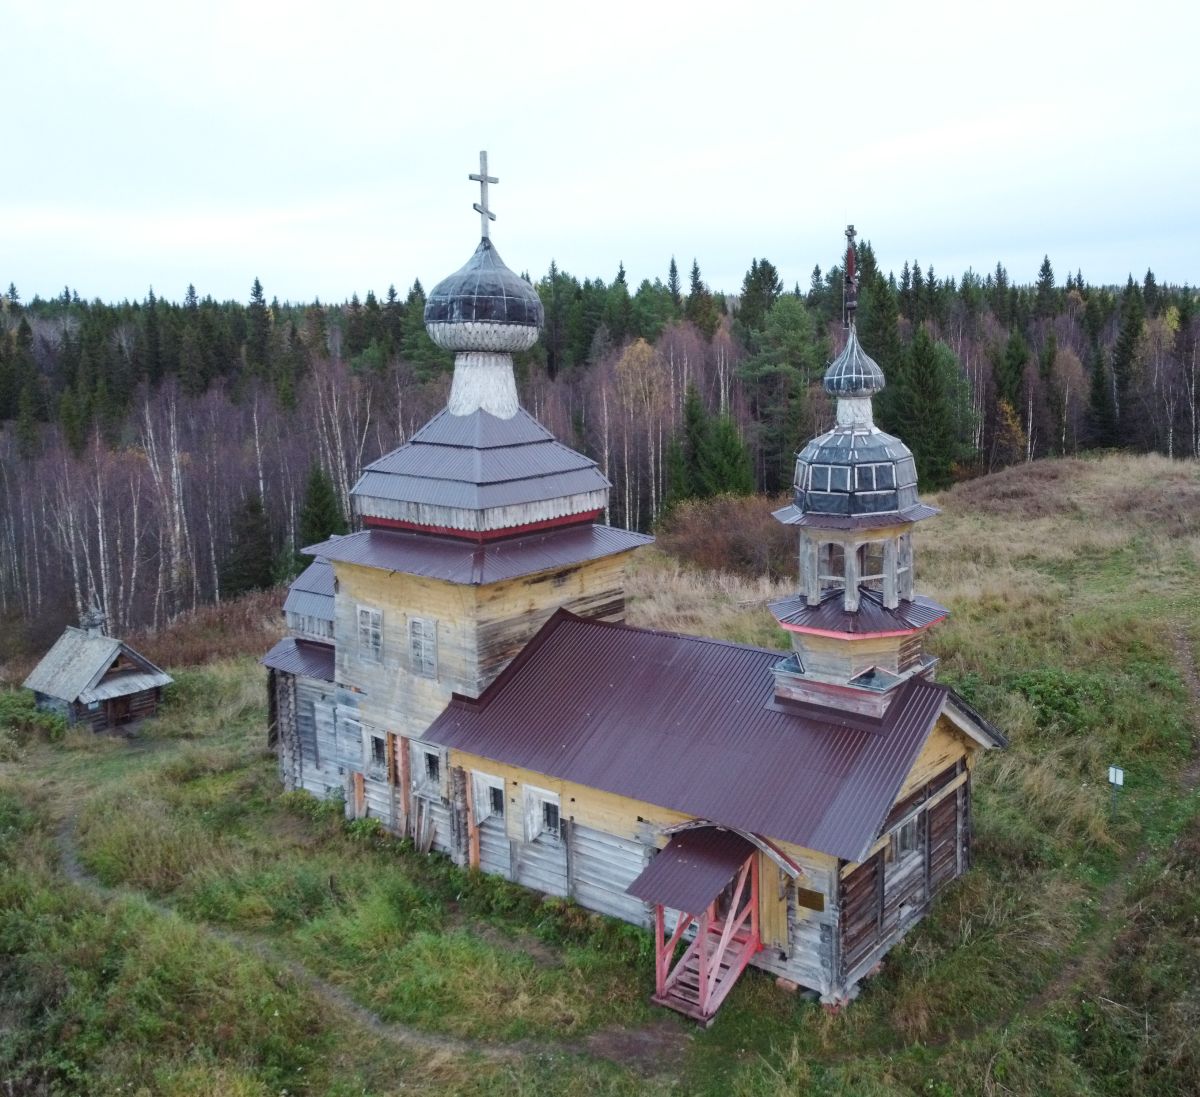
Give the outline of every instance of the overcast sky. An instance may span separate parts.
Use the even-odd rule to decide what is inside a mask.
[[[465,261],[478,239],[477,188],[465,178],[489,149],[495,243],[510,267],[541,276],[552,258],[575,275],[612,277],[623,260],[632,283],[665,274],[672,253],[685,276],[694,255],[713,288],[735,291],[753,256],[768,256],[789,285],[838,260],[844,225],[853,220],[888,270],[914,257],[943,275],[1005,263],[1013,279],[1032,282],[1047,251],[1060,281],[1078,266],[1090,281],[1118,282],[1151,266],[1161,281],[1200,281],[1200,47],[1195,3],[781,3],[484,3],[155,3],[1,0],[0,284],[14,281],[25,298],[71,286],[88,298],[182,297],[189,281],[203,294],[244,299],[256,274],[271,298],[336,300],[421,279],[427,288]]]

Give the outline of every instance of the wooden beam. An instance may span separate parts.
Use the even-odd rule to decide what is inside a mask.
[[[472,775],[466,774],[464,779],[468,835],[468,863],[470,867],[478,869],[480,865],[480,833],[476,813],[474,799],[474,781]]]
[[[410,741],[407,737],[399,736],[397,758],[399,765],[399,771],[397,776],[400,792],[401,814],[399,832],[403,838],[409,834],[411,819],[411,785],[410,762],[411,758]],[[414,840],[418,837],[413,831]]]

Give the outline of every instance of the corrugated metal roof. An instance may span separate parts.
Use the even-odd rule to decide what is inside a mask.
[[[291,585],[283,607],[285,612],[326,621],[334,621],[334,577],[332,567],[327,559],[318,559],[308,566]]]
[[[499,447],[526,444],[541,441],[554,441],[554,435],[523,408],[510,418],[503,419],[482,410],[463,416],[457,416],[444,409],[410,437],[410,442],[447,446],[478,448]]]
[[[159,676],[161,685],[168,684],[173,680],[155,665],[118,639],[88,632],[69,625],[64,632],[25,680],[24,686],[37,692],[69,702],[77,701],[85,691],[95,687],[119,656],[123,654],[148,674]],[[145,687],[140,687],[106,695],[119,696]]]
[[[438,537],[427,534],[369,529],[303,549],[333,560],[467,585],[487,584],[576,564],[614,554],[652,542],[652,537],[611,527],[588,524],[480,544],[449,537]]]
[[[78,699],[81,703],[92,703],[161,687],[171,684],[173,680],[166,673],[160,672],[134,672],[120,673],[108,678],[103,679],[94,687],[79,694]]]
[[[470,481],[365,471],[352,489],[354,495],[371,499],[386,499],[451,508],[478,510],[510,506],[607,490],[610,484],[595,465],[590,462],[583,468],[563,472],[539,472],[522,479],[499,482],[475,483]]]
[[[771,604],[769,608],[781,625],[851,635],[909,631],[936,623],[949,615],[949,610],[929,598],[916,595],[912,601],[901,601],[896,609],[887,609],[882,602],[882,596],[874,590],[862,588],[860,592],[860,609],[855,612],[845,611],[842,590],[827,591],[818,606],[808,606],[804,595],[798,594]]]
[[[334,682],[335,652],[334,645],[285,636],[260,661],[263,665],[282,672],[330,682]]]
[[[772,705],[776,651],[582,620],[560,610],[476,702],[456,697],[425,734],[426,740],[670,809],[758,835],[790,842],[849,860],[859,860],[875,837],[948,694],[944,687],[914,677],[899,687],[884,719],[869,727],[857,716],[852,727],[833,709],[820,717],[790,713]]]
[[[772,513],[780,523],[787,525],[840,530],[877,528],[920,521],[941,514],[940,508],[922,503],[918,503],[900,510],[887,513],[847,515],[807,513],[792,503]]]
[[[593,460],[561,444],[523,409],[507,420],[481,410],[459,417],[446,411],[439,414],[402,446],[367,466],[351,491],[357,512],[455,528],[508,528],[532,520],[525,516],[498,511],[562,501],[552,516],[593,510],[606,505],[610,483]],[[483,524],[456,512],[493,512]],[[417,520],[406,511],[412,508],[437,508]],[[405,513],[393,513],[397,503]]]
[[[757,849],[737,833],[714,827],[704,827],[683,832],[672,837],[668,844],[626,889],[627,893],[643,900],[687,913],[700,914],[718,896],[741,866]]]
[[[401,447],[365,467],[365,471],[448,480],[458,480],[481,484],[528,478],[545,474],[595,467],[595,461],[555,441],[540,441],[536,443],[487,448],[476,448],[413,444]]]

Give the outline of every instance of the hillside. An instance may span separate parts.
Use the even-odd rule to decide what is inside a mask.
[[[254,654],[272,628],[265,599],[206,614],[153,641],[156,656],[205,664],[171,667],[179,680],[162,718],[136,742],[48,735],[12,716],[0,742],[0,1077],[11,1094],[511,1094],[885,1095],[936,1094],[1170,1095],[1200,1091],[1200,874],[1200,676],[1200,467],[1150,456],[1036,462],[972,481],[933,498],[945,511],[918,535],[917,586],[954,610],[933,641],[943,675],[1011,736],[1011,749],[983,759],[976,784],[976,869],[953,887],[848,1010],[831,1015],[752,970],[738,984],[712,1029],[702,1031],[650,1007],[649,936],[424,856],[301,795],[281,795],[265,742],[265,696]],[[632,622],[780,646],[765,600],[789,585],[696,571],[652,551],[630,577]],[[1123,764],[1127,783],[1112,815],[1105,770]]]

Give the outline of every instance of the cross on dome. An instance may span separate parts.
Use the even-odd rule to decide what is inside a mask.
[[[847,226],[845,233],[847,240],[847,245],[844,280],[844,313],[843,317],[844,325],[848,327],[853,326],[857,302],[858,276],[857,278],[855,244],[856,232],[853,224]]]
[[[489,220],[496,221],[496,214],[491,211],[488,206],[488,183],[499,183],[498,177],[490,177],[487,172],[487,151],[480,151],[480,174],[470,173],[469,180],[480,182],[481,192],[481,203],[473,203],[473,209],[481,215],[482,231],[482,238],[489,238]]]

